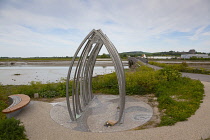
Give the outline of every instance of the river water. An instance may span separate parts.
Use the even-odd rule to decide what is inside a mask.
[[[27,65],[25,66],[8,66],[0,67],[0,84],[7,85],[26,85],[30,84],[31,81],[39,81],[43,83],[52,82],[59,82],[62,78],[66,79],[69,67],[67,66],[31,66]],[[114,72],[114,66],[95,66],[94,69],[93,76],[106,74]],[[74,66],[72,72],[75,71],[75,67]],[[125,66],[125,68],[128,68],[128,66]],[[71,77],[72,79],[73,75],[71,75]]]

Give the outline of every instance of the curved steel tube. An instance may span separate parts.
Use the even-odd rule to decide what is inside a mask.
[[[66,94],[67,106],[69,114],[71,120],[74,121],[77,119],[77,115],[80,115],[81,113],[88,104],[93,98],[92,87],[92,79],[93,71],[96,60],[97,57],[103,45],[105,45],[105,46],[109,53],[114,64],[115,71],[116,71],[119,89],[120,100],[118,105],[119,109],[119,114],[118,118],[117,123],[120,123],[124,112],[125,104],[125,94],[126,96],[125,87],[125,78],[123,65],[121,60],[115,47],[111,41],[109,39],[101,30],[97,30],[93,29],[85,38],[80,45],[75,53],[75,54],[71,62],[67,76],[66,89]],[[75,70],[74,75],[72,87],[72,107],[70,106],[69,93],[69,85],[70,77],[75,60],[82,48],[83,48]]]

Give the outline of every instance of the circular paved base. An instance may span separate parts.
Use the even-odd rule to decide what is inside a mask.
[[[119,100],[119,96],[111,95],[96,95],[84,112],[80,116],[77,121],[73,122],[70,121],[70,119],[65,101],[56,103],[52,103],[53,107],[50,112],[50,115],[53,120],[63,126],[74,130],[86,132],[112,132],[128,130],[142,125],[146,123],[146,122],[150,120],[153,114],[153,109],[147,104],[133,97],[126,96],[126,101],[124,115],[121,124],[117,124],[113,126],[109,127],[104,126],[105,122],[109,120],[117,120],[118,112],[117,113],[117,108]]]

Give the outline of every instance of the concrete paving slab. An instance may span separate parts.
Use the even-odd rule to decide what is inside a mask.
[[[118,116],[118,109],[117,109],[119,101],[119,96],[113,95],[95,95],[95,96],[88,106],[78,119],[78,120],[73,122],[71,121],[70,120],[66,104],[66,101],[55,103],[53,103],[53,106],[50,112],[50,115],[53,120],[64,127],[79,131],[88,132],[110,132],[123,131],[135,128],[144,124],[151,119],[151,118],[153,114],[153,109],[147,104],[134,97],[128,96],[126,98],[125,112],[121,123],[110,127],[104,126],[105,122],[109,121],[110,120],[117,120]]]

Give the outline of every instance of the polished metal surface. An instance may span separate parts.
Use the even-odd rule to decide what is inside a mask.
[[[109,39],[101,30],[97,30],[93,29],[85,38],[80,45],[76,51],[70,65],[67,77],[66,88],[66,96],[67,106],[69,114],[71,121],[76,121],[78,117],[80,117],[82,112],[83,112],[89,103],[93,98],[92,87],[92,79],[93,71],[96,61],[96,59],[103,45],[105,46],[109,53],[114,64],[115,70],[117,75],[119,90],[119,94],[120,98],[119,101],[118,106],[116,109],[118,113],[118,119],[116,120],[117,124],[122,123],[123,113],[124,115],[125,101],[125,78],[123,65],[121,60],[115,47],[111,41]],[[72,68],[75,63],[76,58],[77,58],[79,57],[78,63],[77,63],[72,85],[72,89],[69,89],[70,81],[70,76],[72,72]],[[72,92],[72,103],[70,107],[70,105],[69,94],[69,90],[73,91]]]

